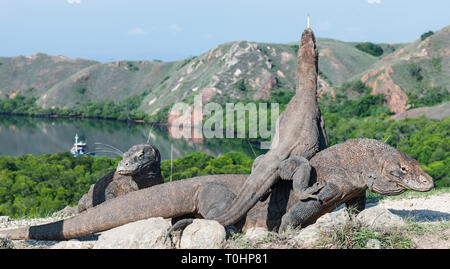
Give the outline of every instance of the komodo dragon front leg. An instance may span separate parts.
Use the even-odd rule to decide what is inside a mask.
[[[325,184],[320,182],[314,184],[322,184],[316,199],[308,199],[300,200],[293,205],[286,214],[282,216],[281,224],[279,230],[280,233],[285,231],[289,228],[293,228],[304,227],[314,222],[318,216],[320,216],[322,211],[324,211],[324,203],[326,203],[335,197],[339,197],[340,192],[338,188],[333,184]]]
[[[280,165],[280,178],[283,180],[293,180],[293,193],[296,197],[296,200],[302,201],[304,200],[311,199],[320,200],[316,193],[322,189],[326,184],[322,182],[317,182],[310,186],[311,166],[306,158],[299,156],[295,156],[281,162]]]

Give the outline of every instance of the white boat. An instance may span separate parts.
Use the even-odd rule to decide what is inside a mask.
[[[77,134],[76,134],[75,138],[75,142],[71,150],[69,151],[75,156],[82,155],[86,155],[87,153],[86,149],[87,145],[87,143],[80,141],[78,141],[79,138]]]

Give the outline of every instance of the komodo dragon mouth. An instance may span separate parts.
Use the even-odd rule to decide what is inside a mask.
[[[384,156],[385,161],[382,166],[380,175],[386,178],[386,180],[380,180],[377,187],[380,188],[381,184],[385,186],[382,188],[388,190],[389,195],[396,195],[408,190],[412,190],[420,192],[427,192],[434,188],[433,178],[424,172],[420,165],[417,161],[401,151],[396,150]]]

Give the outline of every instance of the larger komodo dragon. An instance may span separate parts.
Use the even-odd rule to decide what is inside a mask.
[[[327,147],[327,139],[324,125],[324,121],[319,108],[317,98],[318,52],[313,31],[309,28],[303,32],[300,45],[298,52],[298,60],[297,83],[296,93],[289,103],[286,109],[279,118],[278,127],[270,150],[258,160],[261,165],[256,166],[239,191],[238,195],[228,210],[213,219],[226,226],[236,223],[241,218],[261,199],[280,178],[280,164],[284,161],[290,158],[302,157],[309,159],[317,153]]]
[[[326,149],[316,154],[309,162],[299,157],[296,166],[291,166],[291,171],[284,171],[287,175],[292,174],[292,181],[278,181],[268,199],[255,205],[242,220],[243,229],[260,226],[282,231],[289,227],[303,227],[314,222],[317,218],[344,203],[363,209],[365,204],[365,191],[369,189],[377,193],[387,195],[397,195],[408,189],[423,192],[430,191],[434,187],[432,178],[423,171],[418,162],[399,150],[372,139],[355,139]],[[246,175],[216,175],[187,179],[158,185],[123,195],[107,201],[76,216],[57,222],[36,226],[0,231],[0,237],[8,237],[14,239],[61,240],[75,238],[100,232],[132,222],[153,217],[173,218],[189,215],[195,215],[205,218],[213,218],[228,208],[247,177]],[[304,200],[303,194],[317,182],[325,186],[317,193],[319,200],[313,199]],[[311,182],[308,186],[303,183]]]
[[[159,150],[151,144],[140,144],[132,147],[123,154],[123,158],[118,164],[116,169],[103,177],[90,187],[89,191],[80,199],[77,208],[78,213],[82,212],[89,208],[96,206],[108,200],[130,192],[164,183],[161,173],[160,166],[161,158]]]

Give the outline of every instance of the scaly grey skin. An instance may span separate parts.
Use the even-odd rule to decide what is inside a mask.
[[[253,227],[265,227],[269,229],[283,231],[288,227],[304,227],[313,222],[319,217],[345,203],[349,206],[357,206],[364,209],[363,198],[368,188],[377,193],[388,195],[397,195],[409,189],[423,192],[431,190],[434,186],[432,178],[423,171],[418,162],[398,150],[378,141],[369,139],[355,139],[326,149],[316,154],[310,161],[310,186],[304,185],[308,163],[300,159],[298,163],[301,169],[292,169],[292,180],[284,180],[277,182],[268,198],[256,204],[239,225],[244,230]],[[23,228],[0,231],[0,237],[8,237],[12,239],[62,240],[89,235],[136,221],[154,217],[175,218],[189,215],[198,217],[211,218],[227,209],[246,180],[247,175],[214,175],[187,179],[158,185],[123,195],[99,205],[71,218],[53,223]],[[311,195],[315,193],[320,200],[303,196],[312,187]],[[315,184],[324,185],[316,194]]]
[[[318,53],[313,32],[309,27],[303,32],[298,53],[298,70],[297,74],[298,80],[296,93],[287,106],[286,110],[282,114],[279,119],[279,127],[275,134],[271,149],[262,157],[260,161],[263,165],[257,166],[252,172],[228,210],[214,219],[223,225],[227,226],[235,223],[247,213],[270,189],[280,178],[280,164],[291,157],[302,157],[309,159],[317,153],[327,147],[327,139],[323,121],[317,100]]]
[[[314,171],[310,180],[325,185],[317,194],[318,200],[296,201],[282,218],[280,231],[284,231],[289,227],[303,227],[314,222],[319,217],[337,208],[340,204],[345,203],[360,210],[364,209],[365,201],[365,194],[367,188],[376,193],[387,195],[398,195],[409,189],[421,192],[429,191],[434,187],[433,179],[423,171],[419,163],[408,155],[379,141],[370,139],[355,139],[332,147],[319,153],[309,161]]]
[[[87,194],[83,195],[78,204],[77,209],[79,213],[83,212],[89,208],[96,206],[106,201],[130,192],[164,183],[161,173],[160,166],[161,157],[158,149],[150,144],[140,144],[132,147],[123,154],[123,159],[118,164],[116,169],[103,177],[91,186]]]

